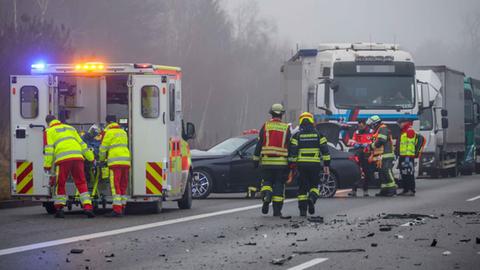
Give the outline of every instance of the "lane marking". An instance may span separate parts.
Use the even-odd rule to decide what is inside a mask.
[[[289,270],[301,270],[309,268],[320,263],[322,263],[328,260],[328,258],[317,258],[312,260],[311,260],[299,265],[288,269]]]
[[[467,202],[471,202],[476,200],[479,199],[480,199],[480,196],[477,196],[466,200]]]
[[[165,226],[173,224],[182,223],[200,219],[229,214],[250,210],[263,207],[261,203],[260,205],[255,205],[237,208],[202,214],[191,216],[175,219],[152,223],[128,227],[107,231],[71,237],[55,240],[43,242],[10,248],[0,250],[0,256],[33,250],[38,249],[55,246],[104,237],[111,236],[144,230]],[[288,199],[283,202],[286,203],[297,201],[297,199]]]

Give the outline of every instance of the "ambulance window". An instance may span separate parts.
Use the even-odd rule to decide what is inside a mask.
[[[141,90],[141,96],[142,94],[141,102],[142,116],[145,118],[158,118],[160,113],[159,106],[160,106],[159,101],[159,88],[155,86],[143,86]]]
[[[175,84],[171,83],[170,85],[169,83],[169,115],[170,121],[174,121],[175,119]]]
[[[20,100],[21,104],[20,109],[21,116],[26,119],[32,119],[37,117],[39,112],[38,104],[39,100],[38,93],[38,88],[34,86],[23,86],[20,90]]]

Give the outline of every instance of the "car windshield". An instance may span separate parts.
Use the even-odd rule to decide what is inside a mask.
[[[367,109],[382,108],[409,109],[414,107],[414,79],[410,76],[336,76],[334,81],[338,84],[338,88],[334,93],[335,106],[338,108],[362,108]]]
[[[207,152],[214,153],[226,154],[230,154],[237,150],[240,147],[246,143],[249,139],[244,137],[236,137],[234,138],[230,138],[216,145],[207,151]]]
[[[434,129],[433,128],[433,118],[432,109],[430,108],[420,111],[422,112],[419,114],[420,126],[420,130],[426,131]]]

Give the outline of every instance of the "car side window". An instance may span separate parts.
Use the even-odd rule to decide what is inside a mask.
[[[256,145],[257,144],[253,144],[249,146],[243,151],[243,153],[244,157],[249,158],[253,157]]]

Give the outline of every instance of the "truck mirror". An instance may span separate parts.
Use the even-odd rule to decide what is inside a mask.
[[[447,117],[448,115],[448,111],[446,109],[442,109],[441,112],[441,116],[443,117]]]
[[[194,124],[193,124],[189,122],[187,122],[186,127],[186,132],[185,136],[187,140],[190,139],[196,138],[195,137],[196,135],[195,128]]]
[[[319,108],[326,108],[326,98],[325,100],[326,94],[326,87],[325,83],[321,83],[317,85],[316,94],[316,106]]]
[[[448,127],[448,118],[443,117],[441,120],[442,128],[443,129],[447,129]]]
[[[337,81],[333,80],[332,79],[329,85],[329,86],[332,90],[337,91],[339,88],[339,83]]]
[[[428,84],[422,83],[421,86],[421,106],[422,108],[426,108],[430,107],[430,92]]]

